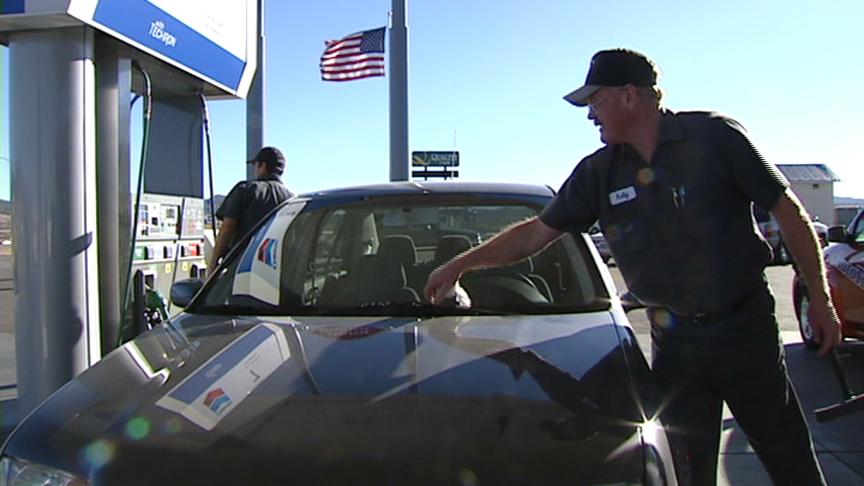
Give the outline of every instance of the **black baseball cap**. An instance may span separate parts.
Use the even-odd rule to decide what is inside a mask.
[[[602,87],[620,87],[630,85],[641,87],[648,87],[656,85],[659,74],[654,62],[644,55],[638,52],[626,49],[611,49],[597,52],[592,58],[588,73],[583,86],[564,96],[565,100],[577,106],[586,106],[588,98]]]
[[[274,147],[263,147],[255,157],[247,162],[247,164],[253,164],[251,163],[261,162],[266,164],[271,172],[281,175],[284,171],[285,165],[285,159],[280,150]]]

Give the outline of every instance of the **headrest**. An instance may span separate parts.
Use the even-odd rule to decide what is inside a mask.
[[[356,290],[362,293],[385,289],[400,288],[406,286],[406,278],[404,269],[398,260],[391,258],[387,258],[381,254],[363,256],[357,263],[355,280]]]
[[[412,238],[406,235],[391,235],[384,238],[379,245],[378,254],[390,258],[394,258],[404,266],[413,266],[416,262],[416,248]]]
[[[451,259],[455,256],[471,248],[471,241],[467,236],[461,235],[445,235],[440,238],[436,246],[434,259],[438,262],[446,261]]]

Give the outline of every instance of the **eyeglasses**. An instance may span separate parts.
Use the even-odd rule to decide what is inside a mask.
[[[597,100],[593,100],[589,101],[587,105],[590,112],[596,113],[598,108],[609,99],[613,95],[608,93],[604,98]],[[626,87],[613,87],[609,88],[605,88],[612,90],[616,92],[626,89]]]
[[[587,105],[589,109],[589,111],[594,112],[596,113],[599,106],[609,99],[608,95],[607,97],[603,98],[599,100],[593,100],[589,101]]]

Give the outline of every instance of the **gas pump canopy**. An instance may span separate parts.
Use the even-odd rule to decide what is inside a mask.
[[[185,73],[179,77],[191,76],[204,94],[210,96],[246,97],[256,66],[257,32],[257,0],[0,0],[0,35],[4,40],[10,31],[57,28],[88,25],[132,48],[128,54],[151,70],[165,69],[163,65],[154,58]],[[178,84],[188,88],[190,79],[178,79]]]

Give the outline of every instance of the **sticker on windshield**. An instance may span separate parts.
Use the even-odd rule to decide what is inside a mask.
[[[280,327],[267,323],[256,326],[235,340],[207,361],[156,402],[157,406],[179,414],[205,430],[212,430],[235,408],[245,399],[268,377],[286,361],[290,358],[290,351],[284,334]]]
[[[247,295],[266,303],[279,306],[280,286],[282,267],[281,263],[284,246],[282,241],[291,223],[306,205],[305,201],[295,203],[286,205],[272,218],[268,224],[262,227],[250,241],[237,267],[232,290],[234,295]]]

